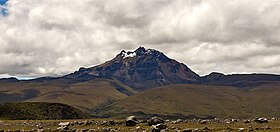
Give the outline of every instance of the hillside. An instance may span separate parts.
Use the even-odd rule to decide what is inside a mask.
[[[57,81],[31,82],[2,83],[1,82],[0,89],[0,103],[9,102],[42,102],[61,103],[70,105],[80,109],[87,112],[89,110],[101,105],[110,103],[127,97],[132,95],[136,92],[130,88],[116,80],[102,79],[96,79],[90,81],[77,83],[69,84],[62,82]]]
[[[23,102],[21,103],[10,103],[0,104],[0,119],[14,119],[19,120],[34,119],[38,120],[53,119],[75,119],[88,118],[88,116],[80,111],[80,110],[74,108],[68,105],[56,103],[38,103],[40,102],[34,103],[27,102]]]
[[[275,85],[264,85],[251,89],[243,89],[225,86],[203,85],[191,85],[186,84],[182,85],[171,85],[159,88],[151,89],[127,98],[106,107],[93,114],[107,116],[111,115],[116,116],[120,116],[134,114],[141,116],[161,115],[164,116],[177,116],[181,118],[195,117],[199,117],[203,118],[212,117],[229,118],[227,117],[240,118],[246,118],[259,116],[274,117],[279,117],[280,113],[280,89],[279,84]]]

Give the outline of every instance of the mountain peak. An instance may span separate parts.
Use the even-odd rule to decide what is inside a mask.
[[[133,51],[128,51],[122,50],[120,54],[117,55],[117,58],[119,55],[122,59],[133,58],[137,56],[140,57],[144,55],[157,55],[161,54],[163,55],[162,53],[156,50],[152,49],[147,49],[144,47],[140,46],[140,47]]]
[[[140,52],[138,53],[142,52],[146,52],[148,50],[144,49],[146,48],[141,46],[134,51],[135,52]]]
[[[136,56],[136,52],[134,52],[122,50],[120,54],[117,56],[121,56],[123,58],[121,59],[132,58]]]
[[[157,50],[151,49],[147,49],[141,46],[133,51],[128,51],[122,50],[115,58],[95,67],[87,68],[80,70],[68,77],[84,80],[90,80],[96,78],[102,78],[109,79],[113,78],[118,80],[123,83],[132,88],[135,88],[135,90],[142,90],[154,87],[172,84],[177,84],[193,82],[197,80],[200,77],[185,65],[174,60],[169,58],[161,52]]]

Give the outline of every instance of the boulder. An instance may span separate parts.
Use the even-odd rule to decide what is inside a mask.
[[[134,126],[139,123],[138,122],[138,121],[136,117],[134,116],[130,116],[126,118],[126,126]]]
[[[184,121],[181,119],[177,119],[176,121],[172,121],[173,125],[174,124],[182,123]],[[165,122],[167,122],[166,120]]]
[[[268,119],[266,118],[257,118],[256,117],[255,122],[260,123],[268,123]]]
[[[69,130],[68,126],[72,123],[68,122],[62,122],[58,124],[59,126],[57,129],[57,130],[62,131],[68,131]]]
[[[61,126],[69,126],[70,124],[70,122],[62,122],[57,125]]]
[[[205,131],[209,131],[210,129],[207,127],[205,127],[201,130]]]
[[[244,123],[249,124],[247,123],[251,123],[251,121],[249,120],[244,120]]]
[[[201,124],[206,124],[207,122],[207,120],[202,120],[198,122]]]
[[[245,130],[245,128],[238,128],[238,132],[244,132]]]
[[[108,123],[113,126],[117,124],[116,123],[114,120],[110,120]]]
[[[164,122],[164,120],[158,117],[153,117],[147,121],[148,125],[150,126],[159,124],[163,124]]]
[[[183,129],[182,132],[192,132],[192,129]]]
[[[151,128],[151,132],[160,132],[168,127],[164,124],[158,124],[156,125],[152,125]]]

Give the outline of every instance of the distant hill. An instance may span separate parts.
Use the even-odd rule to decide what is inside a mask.
[[[181,84],[179,85],[170,85],[145,91],[132,96],[110,105],[104,107],[98,111],[97,111],[92,115],[108,117],[109,116],[121,117],[133,114],[142,117],[155,115],[185,118],[209,118],[213,117],[226,118],[251,118],[264,116],[267,117],[280,117],[280,84],[270,85],[264,85],[250,89],[242,89],[233,87],[225,86],[203,85],[197,85]]]
[[[18,82],[20,81],[16,78],[13,77],[9,78],[4,78],[0,79],[0,83],[11,82],[9,83]]]
[[[0,119],[12,119],[19,120],[34,119],[38,120],[53,119],[77,119],[88,118],[88,115],[87,115],[79,110],[72,107],[68,105],[56,103],[41,103],[37,102],[35,103],[26,102],[22,102],[20,103],[8,103],[0,104]]]
[[[200,85],[201,84],[220,85],[227,86],[244,87],[250,88],[261,85],[266,84],[272,84],[279,83],[280,81],[280,75],[266,74],[237,74],[225,75],[221,73],[218,73],[214,72],[210,74],[199,78]]]

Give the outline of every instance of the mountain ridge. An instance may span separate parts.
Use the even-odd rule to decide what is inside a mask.
[[[205,76],[200,76],[193,71],[186,65],[168,57],[161,52],[153,49],[147,49],[140,47],[134,51],[122,51],[112,59],[94,67],[85,68],[81,67],[78,71],[59,77],[44,77],[28,80],[19,80],[15,78],[10,78],[0,79],[0,103],[13,102],[40,102],[61,103],[70,105],[92,115],[97,116],[102,115],[109,117],[130,114],[135,114],[140,116],[163,115],[169,116],[196,117],[200,117],[204,118],[211,117],[234,116],[239,117],[254,116],[263,114],[266,115],[278,115],[278,107],[274,107],[275,104],[280,104],[278,96],[278,92],[280,81],[280,75],[268,74],[239,74],[225,75],[221,73],[214,72]],[[248,108],[242,103],[257,104],[257,100],[261,103],[260,106],[249,106],[258,110]],[[248,99],[245,95],[249,95],[255,99]],[[233,106],[241,106],[238,110]],[[274,96],[268,98],[268,93]],[[221,104],[224,104],[228,106],[224,108]],[[238,94],[243,94],[242,99]],[[265,108],[268,103],[270,103],[269,107]],[[234,103],[228,102],[229,99]],[[246,91],[253,91],[251,93]],[[240,113],[241,115],[235,114]]]
[[[88,80],[98,78],[114,78],[133,88],[136,90],[143,90],[148,89],[154,87],[172,84],[181,83],[191,83],[195,81],[199,78],[199,75],[194,72],[189,68],[185,65],[167,57],[163,53],[156,50],[150,49],[145,49],[144,47],[140,47],[133,52],[129,51],[127,52],[123,50],[116,57],[111,60],[107,61],[104,63],[93,67],[87,68],[81,68],[77,71],[67,75],[63,77],[66,78],[73,79]],[[147,82],[144,85],[143,82]]]
[[[241,87],[251,87],[264,84],[268,82],[280,81],[280,75],[272,74],[258,73],[246,74],[228,74],[226,75],[222,73],[214,72],[204,76],[199,75],[193,71],[186,65],[168,57],[161,52],[157,50],[153,49],[146,49],[141,46],[133,51],[127,51],[123,50],[112,59],[107,61],[104,63],[91,67],[87,68],[81,67],[78,71],[58,77],[41,77],[29,80],[19,80],[15,78],[6,78],[0,79],[0,83],[27,82],[33,82],[58,81],[70,84],[80,82],[84,82],[99,78],[108,79],[115,79],[132,88],[138,91],[143,91],[155,87],[168,85],[175,84],[200,84],[219,85]]]

